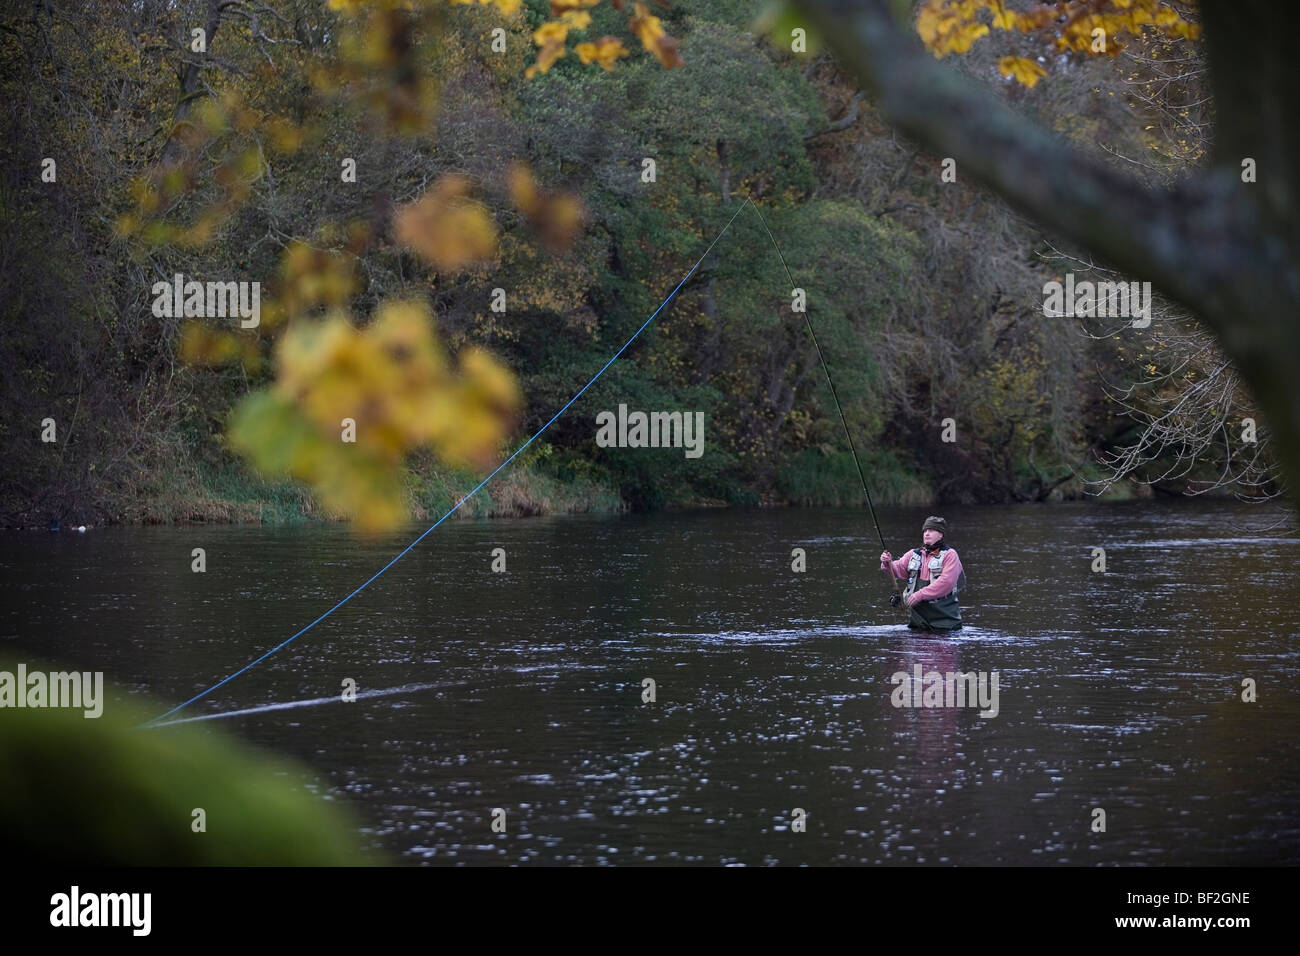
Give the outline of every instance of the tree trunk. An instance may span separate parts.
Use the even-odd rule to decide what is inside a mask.
[[[202,95],[199,89],[199,79],[204,60],[207,52],[200,54],[190,53],[193,58],[185,62],[178,74],[180,94],[173,116],[172,130],[162,152],[161,164],[166,165],[177,161],[182,158],[184,151],[183,141],[176,135],[177,128],[186,121],[196,99]],[[210,49],[220,23],[221,10],[229,4],[229,0],[208,0],[205,19],[205,51]],[[188,51],[189,44],[182,29],[182,47]]]
[[[709,328],[701,343],[700,350],[693,377],[696,382],[705,382],[721,363],[722,326],[718,316],[715,273],[717,266],[718,254],[716,250],[709,254],[708,262],[702,264],[702,268],[711,271],[704,288],[701,309],[709,323]],[[730,183],[730,172],[728,162],[729,150],[725,140],[718,140],[715,145],[719,162],[719,178],[722,208],[726,207],[731,202]]]

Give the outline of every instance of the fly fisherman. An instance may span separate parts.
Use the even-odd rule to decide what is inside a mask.
[[[945,631],[960,630],[961,622],[958,594],[965,578],[958,553],[946,544],[946,521],[942,517],[930,516],[922,523],[923,548],[916,548],[895,561],[888,550],[881,553],[881,570],[890,572],[894,578],[908,581],[902,599],[911,610],[908,626],[915,629]]]

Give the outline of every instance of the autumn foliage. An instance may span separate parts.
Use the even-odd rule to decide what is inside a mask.
[[[1083,399],[1098,360],[1115,379],[1166,362],[1144,348],[1142,368],[1044,325],[1035,292],[1045,277],[1039,236],[985,196],[937,184],[923,153],[894,136],[794,6],[754,19],[762,4],[601,0],[301,0],[120,4],[72,0],[0,22],[0,88],[31,104],[0,119],[13,223],[0,288],[11,315],[0,334],[10,471],[0,482],[0,507],[30,523],[74,507],[119,520],[274,520],[321,513],[375,529],[445,509],[555,414],[658,305],[746,196],[763,212],[811,306],[851,429],[887,497],[1013,500],[1056,488],[1094,442],[1115,442],[1108,406]],[[745,212],[639,341],[589,390],[587,401],[706,411],[711,453],[699,461],[613,454],[595,447],[583,409],[561,417],[471,508],[501,514],[731,502],[855,503],[861,489],[803,323],[790,313],[786,276],[757,219]],[[924,2],[913,4],[915,27],[937,56],[976,50],[980,78],[1040,86],[1017,100],[1067,120],[1062,134],[1178,171],[1202,161],[1212,127],[1200,82],[1195,5],[1125,2]],[[202,281],[259,281],[262,322],[256,327],[150,310],[147,290],[177,273]],[[933,416],[967,401],[994,411],[973,421],[959,449],[927,447]],[[49,415],[59,420],[58,455],[32,454],[28,424]],[[58,184],[32,179],[46,155],[58,157]],[[190,31],[208,25],[207,53],[190,49]]]
[[[1200,28],[1162,0],[1060,0],[1035,4],[1023,11],[1009,9],[1005,0],[924,0],[917,13],[916,29],[927,48],[937,57],[968,53],[979,39],[990,34],[990,30],[1013,31],[1040,39],[1045,55],[1071,52],[1114,55],[1123,47],[1123,38],[1137,36],[1145,30],[1196,40]],[[1019,56],[1005,56],[998,61],[999,73],[1031,88],[1048,73],[1036,60]]]
[[[363,531],[394,527],[408,516],[398,467],[408,453],[426,446],[451,465],[488,469],[504,431],[520,408],[521,398],[513,375],[487,352],[473,346],[462,351],[454,367],[437,340],[427,307],[422,302],[385,302],[369,325],[359,331],[342,313],[320,322],[293,326],[279,342],[276,352],[278,378],[275,387],[249,395],[235,410],[230,427],[231,444],[266,474],[292,476],[313,485],[327,509],[350,515]],[[340,426],[346,423],[355,429],[355,443],[340,442]]]
[[[261,327],[254,333],[228,331],[191,318],[181,329],[180,354],[190,364],[216,366],[235,362],[256,373],[271,349],[276,381],[241,400],[229,419],[228,444],[268,477],[293,477],[309,484],[329,512],[351,517],[362,530],[390,529],[408,516],[401,468],[407,455],[427,449],[450,467],[485,470],[503,456],[502,444],[522,408],[521,390],[509,369],[483,348],[469,344],[452,357],[440,341],[427,303],[409,300],[383,300],[368,322],[351,311],[352,298],[362,290],[356,263],[376,245],[371,223],[356,221],[332,232],[343,239],[340,248],[322,248],[301,239],[286,244]],[[247,201],[268,172],[264,148],[286,156],[321,137],[314,123],[253,108],[237,89],[203,101],[170,135],[182,146],[177,159],[159,164],[131,184],[132,208],[117,220],[118,235],[136,243],[140,252],[169,245],[202,249]],[[331,0],[329,6],[343,17],[336,56],[306,66],[319,104],[358,102],[379,136],[408,137],[427,133],[435,119],[440,85],[428,66],[432,41],[442,29],[441,4],[381,0]],[[441,275],[491,264],[498,254],[499,227],[475,195],[476,185],[467,175],[448,171],[414,200],[397,206],[391,217],[391,238]],[[527,226],[552,253],[561,254],[573,243],[582,222],[583,207],[574,195],[544,193],[525,163],[512,163],[503,183]],[[540,31],[544,59],[570,28],[583,28],[591,18],[573,5]],[[579,56],[608,68],[623,49],[604,40],[580,46]],[[640,10],[633,20],[649,46],[671,47],[657,21]],[[496,0],[502,14],[516,14],[519,0]],[[176,221],[184,200],[198,212]]]

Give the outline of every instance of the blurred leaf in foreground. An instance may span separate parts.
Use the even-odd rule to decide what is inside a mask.
[[[464,175],[452,173],[442,176],[435,185],[418,200],[399,209],[394,216],[394,235],[401,244],[413,250],[437,269],[455,272],[476,261],[488,260],[495,256],[497,247],[497,233],[495,224],[482,206],[468,197],[472,181]]]
[[[305,768],[257,752],[206,723],[134,729],[159,710],[142,711],[119,689],[105,686],[103,716],[87,720],[80,709],[59,708],[5,709],[0,728],[0,837],[10,859],[49,864],[133,865],[355,865],[381,861],[366,858],[356,825],[340,807],[306,791],[302,783],[312,776]],[[205,811],[206,832],[193,831],[194,809]],[[7,661],[0,668],[14,673],[16,664]],[[29,671],[44,666],[27,660]]]
[[[487,352],[474,346],[462,350],[456,368],[438,341],[427,305],[413,301],[383,302],[372,322],[363,330],[356,330],[340,311],[319,322],[301,322],[286,331],[276,350],[278,379],[272,388],[248,395],[233,412],[228,434],[232,445],[266,475],[295,477],[310,484],[328,510],[351,517],[365,531],[393,528],[407,518],[402,463],[408,453],[425,446],[449,465],[482,469],[490,467],[523,402],[514,375]]]
[[[581,224],[584,212],[580,199],[572,193],[565,193],[543,196],[527,164],[517,161],[511,165],[508,175],[509,188],[513,202],[550,250],[554,253],[565,251],[570,247]]]

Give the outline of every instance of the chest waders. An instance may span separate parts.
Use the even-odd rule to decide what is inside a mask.
[[[964,580],[964,570],[951,594],[916,603],[910,608],[909,627],[937,630],[955,630],[961,627],[960,607],[958,601],[958,595]],[[921,548],[913,549],[909,557],[907,585],[904,592],[905,598],[924,585],[919,579],[923,560],[929,560],[929,583],[936,581],[941,573],[944,553],[949,549],[945,546],[927,558],[923,558]]]

